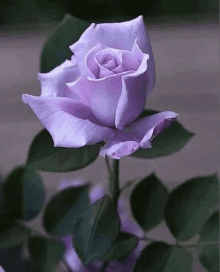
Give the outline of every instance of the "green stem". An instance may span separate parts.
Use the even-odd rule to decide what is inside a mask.
[[[110,178],[109,179],[109,187],[111,196],[115,207],[117,208],[117,202],[120,194],[119,179],[119,160],[113,160],[113,168],[112,170],[108,159],[107,156],[105,159]]]
[[[117,207],[117,202],[120,194],[119,177],[119,160],[113,160],[113,174],[114,180],[110,182],[112,197],[114,206],[115,206],[116,209]]]
[[[106,155],[105,159],[107,167],[109,173],[110,179],[113,179],[113,175],[110,164],[108,157]]]
[[[106,163],[110,178],[109,179],[109,186],[110,192],[115,209],[117,210],[117,202],[120,194],[119,177],[119,160],[113,160],[113,169],[111,169],[110,163],[108,158],[106,155],[105,159]],[[109,262],[107,261],[105,261],[102,266],[100,270],[100,272],[105,272],[107,267],[108,267]]]

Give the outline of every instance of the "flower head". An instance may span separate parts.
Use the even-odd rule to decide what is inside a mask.
[[[39,74],[39,79],[41,83],[41,97],[23,94],[23,101],[29,105],[46,128],[50,133],[56,147],[76,148],[104,141],[105,145],[100,151],[101,156],[107,156],[117,159],[131,154],[140,148],[150,148],[152,139],[179,115],[171,111],[162,112],[142,118],[138,118],[144,109],[148,95],[152,92],[155,84],[155,66],[153,53],[142,15],[132,20],[119,23],[112,23],[92,24],[86,29],[77,42],[70,46],[73,53],[71,60],[67,60],[49,73]]]

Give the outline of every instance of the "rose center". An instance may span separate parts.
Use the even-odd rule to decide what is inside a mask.
[[[114,69],[118,66],[118,64],[113,53],[107,52],[106,53],[103,49],[103,51],[98,52],[96,56],[97,61],[99,65],[106,69],[110,71]]]
[[[109,55],[109,57],[108,55],[104,62],[104,64],[106,64],[113,59],[113,56]]]
[[[100,57],[98,60],[98,61],[100,65],[104,65],[108,63],[109,61],[113,59],[113,55],[108,53],[108,54],[105,55]]]

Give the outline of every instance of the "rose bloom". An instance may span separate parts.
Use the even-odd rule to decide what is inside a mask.
[[[99,152],[102,157],[108,156],[115,159],[131,154],[140,148],[151,148],[151,140],[173,121],[179,115],[171,111],[166,111],[142,118],[138,118],[145,107],[147,97],[153,89],[155,84],[155,63],[148,34],[142,16],[135,19],[119,23],[112,23],[92,24],[86,29],[77,42],[70,46],[73,53],[71,60],[67,60],[48,73],[39,73],[39,79],[41,83],[41,96],[35,96],[24,94],[21,99],[28,104],[51,135],[53,139],[55,147],[76,148],[104,141],[106,143]]]
[[[64,256],[64,260],[71,269],[71,271],[78,272],[95,272],[99,271],[101,267],[103,262],[99,261],[95,261],[85,267],[82,263],[73,247],[73,242],[72,235],[67,235],[58,238],[65,243],[66,249]],[[121,222],[121,227],[120,231],[127,232],[140,237],[144,237],[144,231],[132,220],[128,216],[127,211],[129,208],[129,203],[122,197],[120,197],[118,203],[118,212]],[[106,272],[127,272],[131,271],[139,256],[146,243],[145,241],[139,241],[137,246],[127,259],[122,262],[118,261],[110,261]],[[90,200],[90,204],[94,203],[104,196],[106,193],[103,185],[99,185],[99,184],[92,188],[89,194]],[[58,190],[62,190],[69,187],[80,186],[84,185],[86,182],[82,180],[67,181],[63,180],[59,185]]]

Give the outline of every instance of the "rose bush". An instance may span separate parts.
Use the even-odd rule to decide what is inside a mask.
[[[66,251],[64,255],[64,259],[72,271],[79,272],[94,272],[99,271],[102,265],[102,262],[96,261],[85,267],[82,263],[77,254],[73,246],[73,242],[72,235],[68,235],[58,238],[64,242],[66,247]],[[118,213],[120,217],[121,223],[121,227],[120,231],[131,233],[131,234],[143,237],[144,233],[142,229],[132,220],[128,216],[127,212],[129,209],[128,202],[122,197],[120,197],[118,203]],[[146,242],[140,240],[137,246],[127,259],[122,262],[116,261],[112,261],[110,262],[106,271],[109,272],[113,272],[131,271],[140,253],[145,246]],[[93,187],[89,194],[90,199],[90,203],[92,204],[102,198],[106,193],[106,189],[101,185],[97,185]],[[58,190],[65,189],[72,186],[83,186],[86,182],[82,180],[67,181],[63,180],[59,185]]]
[[[50,133],[56,147],[76,148],[97,143],[105,140],[105,144],[100,151],[100,155],[105,157],[106,155],[115,159],[119,159],[123,156],[129,155],[140,148],[151,148],[151,139],[158,134],[174,120],[179,115],[171,111],[162,112],[142,118],[137,118],[145,108],[146,99],[153,89],[155,84],[155,63],[148,34],[142,16],[140,16],[133,20],[119,23],[92,24],[85,31],[77,42],[70,46],[73,53],[71,60],[66,61],[48,73],[39,73],[39,79],[41,83],[41,96],[23,95],[23,101],[29,105],[42,123]]]

